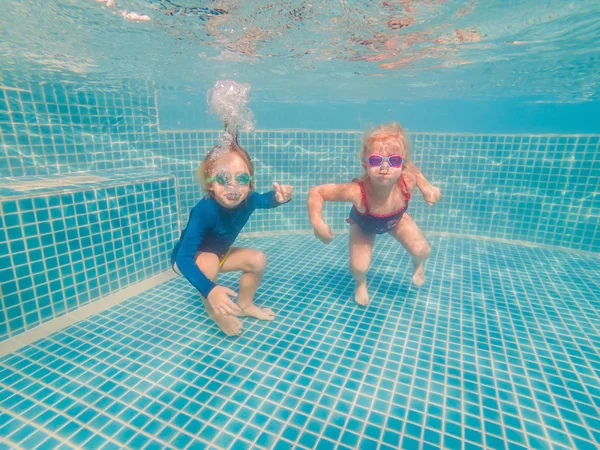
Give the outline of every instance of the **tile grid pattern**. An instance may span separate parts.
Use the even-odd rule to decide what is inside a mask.
[[[373,268],[369,275],[372,302],[367,310],[354,305],[343,237],[326,247],[309,236],[267,237],[241,241],[264,251],[271,262],[257,298],[277,311],[277,321],[267,324],[244,319],[245,334],[239,339],[224,338],[208,320],[191,287],[180,277],[66,329],[0,360],[1,435],[7,444],[28,448],[52,448],[61,445],[90,448],[318,448],[457,448],[594,448],[600,444],[600,353],[600,321],[598,299],[588,295],[600,287],[594,274],[598,258],[478,240],[435,237],[432,241],[433,254],[427,266],[428,282],[421,290],[410,287],[409,256],[387,236],[377,243]],[[225,274],[222,283],[235,289],[237,277]]]
[[[29,85],[24,89],[4,86],[0,87],[0,140],[2,147],[0,162],[0,176],[46,175],[91,170],[101,170],[130,167],[146,167],[150,158],[143,144],[147,134],[157,131],[157,110],[149,91],[144,94],[127,91],[86,91],[65,85],[44,84],[40,85]]]
[[[446,232],[540,243],[596,252],[600,251],[600,161],[599,135],[485,135],[412,132],[411,136],[414,161],[433,183],[441,187],[444,195],[442,203],[430,209],[416,194],[409,210],[426,232]],[[181,219],[185,221],[191,208],[202,195],[193,173],[206,151],[217,142],[218,133],[213,131],[160,131],[155,94],[150,88],[93,91],[87,92],[63,85],[27,85],[25,89],[2,87],[0,99],[0,175],[13,177],[128,168],[146,168],[176,175],[180,184]],[[277,210],[255,217],[245,231],[310,230],[304,206],[306,193],[312,185],[330,182],[346,182],[362,173],[356,157],[362,134],[358,132],[324,132],[293,130],[289,131],[262,131],[241,135],[241,141],[248,149],[256,162],[259,191],[269,189],[273,180],[287,182],[296,186],[297,198],[285,212]],[[348,209],[345,205],[331,205],[325,210],[330,223],[336,229],[343,228]]]
[[[178,233],[177,201],[174,176],[140,175],[133,180],[120,178],[97,185],[86,185],[52,193],[45,193],[0,199],[0,341],[70,312],[99,298],[166,270],[169,266],[168,257]]]

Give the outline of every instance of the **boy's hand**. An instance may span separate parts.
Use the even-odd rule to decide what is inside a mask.
[[[239,313],[241,310],[230,298],[230,296],[237,297],[237,292],[223,286],[215,286],[209,293],[207,299],[214,311],[222,315],[231,315]]]
[[[431,186],[430,188],[425,191],[422,192],[424,200],[425,200],[427,204],[432,205],[440,200],[441,196],[441,192],[439,188],[437,187]]]
[[[325,244],[329,244],[332,240],[334,236],[329,226],[323,222],[323,223],[317,226],[314,226],[314,233],[317,238],[322,242]]]
[[[279,203],[284,203],[290,200],[292,196],[293,187],[289,185],[280,185],[276,182],[273,182],[273,189],[274,187],[276,201]]]

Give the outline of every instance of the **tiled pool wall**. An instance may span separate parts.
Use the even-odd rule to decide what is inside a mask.
[[[596,252],[600,251],[600,158],[599,135],[485,135],[411,132],[412,157],[429,179],[443,189],[443,200],[431,209],[419,198],[411,204],[410,210],[425,232],[443,232],[527,241]],[[161,131],[155,90],[124,85],[120,90],[88,91],[71,85],[31,84],[17,87],[3,87],[0,97],[0,176],[51,175],[82,171],[101,171],[128,168],[147,168],[176,176],[179,187],[180,215],[185,222],[189,210],[201,196],[194,172],[205,153],[218,139],[217,131]],[[241,141],[251,154],[257,166],[258,190],[270,189],[272,181],[291,183],[296,187],[296,200],[285,208],[254,216],[245,231],[308,230],[309,224],[305,210],[305,196],[310,186],[321,183],[348,181],[362,172],[356,158],[362,132],[293,131],[260,131],[242,134]],[[345,205],[333,205],[325,212],[333,227],[342,230],[348,209]]]
[[[45,84],[3,86],[0,93],[0,197],[2,201],[2,234],[0,238],[2,306],[0,320],[0,340],[20,332],[168,267],[168,254],[191,209],[202,195],[194,171],[208,149],[218,141],[219,131],[161,130],[155,89],[134,86],[89,90],[73,85]],[[448,233],[515,240],[600,252],[600,154],[599,135],[488,135],[410,132],[413,160],[433,183],[443,190],[442,202],[429,208],[417,194],[410,203],[410,212],[425,233]],[[295,186],[295,201],[279,209],[254,214],[245,232],[310,231],[305,205],[307,189],[319,183],[348,181],[362,173],[357,157],[362,131],[265,131],[241,134],[240,139],[255,161],[258,191],[270,190],[273,180]],[[107,176],[109,183],[50,190],[13,193],[9,188],[16,180],[54,178],[80,172]],[[328,204],[325,211],[326,220],[336,230],[346,229],[347,204]]]
[[[0,312],[0,342],[43,323],[71,312],[93,301],[169,269],[168,256],[178,232],[175,181],[173,176],[150,177],[145,175],[126,183],[118,181],[72,188],[72,190],[0,199],[0,293],[2,298]]]

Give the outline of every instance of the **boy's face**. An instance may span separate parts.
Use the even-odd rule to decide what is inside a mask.
[[[221,205],[226,208],[232,209],[238,206],[246,199],[250,192],[250,172],[248,166],[240,156],[232,152],[228,152],[219,158],[210,174],[210,178],[215,180],[210,183],[210,189],[216,201]]]
[[[376,142],[368,148],[363,157],[362,164],[368,176],[377,183],[383,185],[393,185],[398,181],[402,173],[403,164],[397,165],[400,160],[404,158],[404,150],[395,139],[389,139]],[[373,165],[369,163],[369,159],[378,160],[377,156],[383,157],[380,165]]]

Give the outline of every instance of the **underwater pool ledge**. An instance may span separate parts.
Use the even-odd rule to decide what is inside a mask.
[[[50,321],[8,339],[4,341],[0,342],[0,358],[16,351],[32,343],[79,321],[110,308],[134,296],[142,293],[167,281],[176,275],[170,270],[168,270],[107,296]]]

